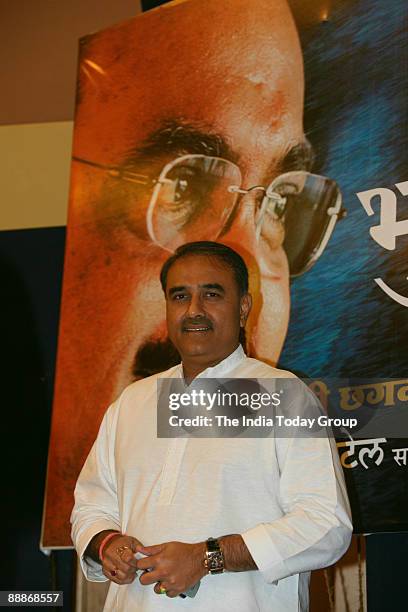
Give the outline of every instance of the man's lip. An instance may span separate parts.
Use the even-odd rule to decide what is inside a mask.
[[[181,329],[184,331],[190,332],[191,331],[195,331],[199,332],[210,331],[211,329],[211,327],[207,326],[185,326]]]

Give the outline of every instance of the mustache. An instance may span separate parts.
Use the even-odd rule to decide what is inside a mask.
[[[195,318],[187,317],[182,321],[181,326],[182,330],[184,331],[189,327],[195,327],[199,326],[208,327],[209,329],[213,329],[213,327],[212,323],[207,317],[203,316],[198,316],[200,317],[193,317]]]

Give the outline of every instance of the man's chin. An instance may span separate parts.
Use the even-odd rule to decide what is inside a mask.
[[[211,332],[183,332],[182,336],[177,343],[179,351],[179,353],[185,357],[198,357],[201,355],[206,355],[210,352],[214,352],[214,338],[211,334]]]

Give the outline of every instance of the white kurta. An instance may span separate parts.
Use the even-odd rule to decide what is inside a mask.
[[[107,529],[115,529],[138,538],[145,546],[170,541],[196,542],[240,532],[260,571],[229,573],[204,577],[195,599],[170,598],[155,594],[152,586],[142,586],[137,578],[131,585],[121,586],[111,583],[104,610],[157,612],[182,609],[206,612],[293,612],[308,610],[308,586],[310,570],[333,564],[347,549],[351,535],[350,513],[343,479],[334,442],[324,438],[265,438],[157,439],[156,386],[158,376],[166,378],[182,376],[182,365],[135,383],[128,387],[106,413],[97,438],[78,480],[75,492],[76,503],[72,516],[72,537],[86,577],[94,582],[106,580],[99,565],[82,556],[94,534]],[[261,362],[247,357],[239,346],[236,351],[219,364],[202,372],[199,377],[218,378],[260,378],[293,377],[291,373],[272,368]]]

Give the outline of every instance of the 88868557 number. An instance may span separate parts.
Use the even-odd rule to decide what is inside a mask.
[[[53,606],[63,607],[63,591],[0,591],[0,606],[18,607]]]

